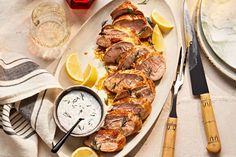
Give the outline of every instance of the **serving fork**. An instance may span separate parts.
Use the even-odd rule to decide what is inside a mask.
[[[177,68],[176,77],[174,82],[173,83],[172,88],[171,90],[173,95],[172,100],[172,106],[171,111],[167,120],[167,124],[165,132],[165,136],[164,140],[162,153],[162,157],[172,157],[174,156],[175,142],[176,137],[177,121],[177,116],[176,107],[177,97],[178,93],[182,86],[184,81],[184,74],[186,63],[187,53],[183,54],[182,48],[181,46],[180,51],[179,58]]]

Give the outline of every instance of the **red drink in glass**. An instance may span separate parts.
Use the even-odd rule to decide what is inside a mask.
[[[94,0],[67,0],[67,1],[69,5],[72,9],[88,9]]]

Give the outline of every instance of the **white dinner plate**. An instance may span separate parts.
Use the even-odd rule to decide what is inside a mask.
[[[202,3],[200,12],[201,24],[204,35],[209,45],[218,57],[229,66],[234,69],[236,70],[236,12],[235,10],[236,0],[203,0]]]
[[[177,29],[174,17],[170,8],[167,3],[163,0],[149,0],[146,5],[140,5],[136,4],[144,0],[131,0],[146,16],[150,16],[153,9],[156,9],[173,24],[174,28],[170,32],[164,36],[165,44],[165,49],[164,54],[166,62],[167,67],[166,72],[161,80],[157,83],[156,90],[157,91],[156,96],[152,104],[152,111],[148,118],[146,119],[140,132],[133,136],[127,139],[127,143],[124,148],[120,151],[116,153],[106,153],[100,154],[102,157],[117,156],[123,157],[131,151],[141,140],[147,133],[152,126],[159,115],[167,97],[172,85],[172,83],[175,77],[175,73],[178,60],[179,50],[180,48],[178,38]],[[101,24],[106,20],[112,21],[111,20],[110,14],[114,8],[115,8],[125,0],[113,0],[102,8],[87,21],[81,28],[78,33],[70,43],[67,49],[63,55],[56,72],[56,76],[64,88],[73,85],[73,84],[69,79],[66,73],[64,64],[68,55],[73,52],[77,52],[82,63],[82,67],[84,70],[88,63],[94,64],[97,68],[99,72],[99,77],[103,77],[105,70],[101,62],[94,57],[94,50],[96,47],[96,39],[98,35],[101,30]],[[66,157],[70,156],[73,151],[77,148],[83,145],[83,139],[81,138],[70,137],[58,153],[60,157]],[[57,141],[63,134],[61,131],[57,130],[55,141]]]
[[[236,69],[235,69],[231,66],[229,66],[223,58],[218,55],[217,54],[212,48],[209,44],[209,43],[203,31],[201,18],[200,13],[201,15],[201,5],[205,0],[201,1],[200,0],[197,9],[195,20],[196,22],[195,24],[197,35],[198,40],[200,45],[202,49],[209,59],[217,69],[221,71],[224,74],[230,78],[234,80],[236,80]],[[236,62],[236,59],[233,61]],[[235,53],[236,51],[234,52],[231,53]]]

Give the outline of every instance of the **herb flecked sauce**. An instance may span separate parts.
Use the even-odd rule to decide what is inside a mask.
[[[77,126],[74,130],[73,133],[78,134],[82,134],[87,133],[93,130],[99,123],[101,119],[101,116],[102,110],[100,105],[96,98],[92,95],[91,94],[84,91],[76,91],[76,90],[70,92],[64,96],[58,104],[57,113],[59,123],[68,131],[76,122],[79,118],[84,118]]]

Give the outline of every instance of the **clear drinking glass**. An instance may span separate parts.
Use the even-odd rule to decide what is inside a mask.
[[[70,33],[70,32],[67,25],[66,19],[66,15],[64,10],[60,4],[53,2],[43,2],[34,9],[32,13],[32,22],[31,35],[33,43],[32,48],[32,53],[36,55],[45,59],[54,59],[58,58],[61,54],[63,52],[65,43],[69,37]]]

